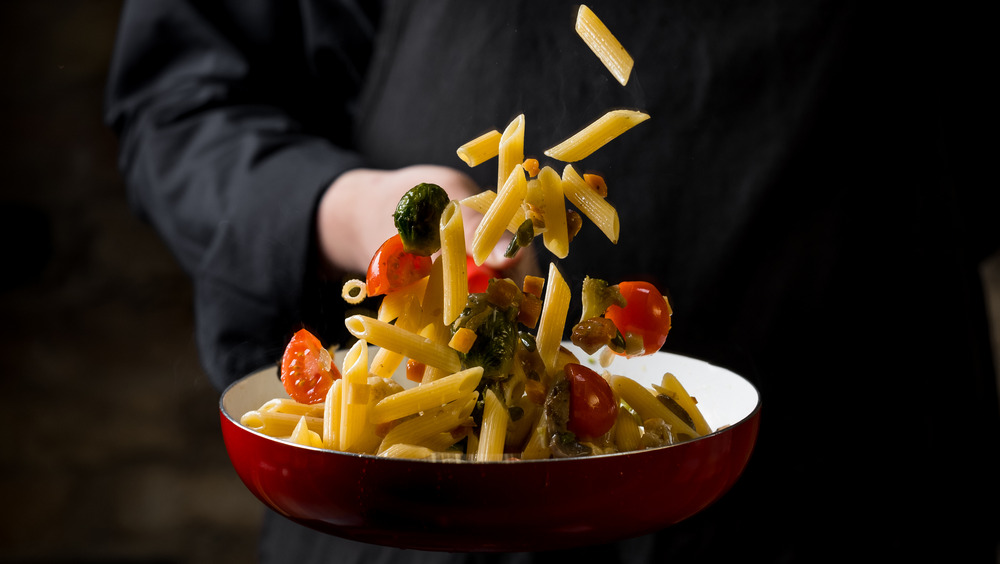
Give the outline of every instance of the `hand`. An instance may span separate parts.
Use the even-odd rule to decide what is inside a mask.
[[[392,215],[399,200],[406,191],[419,183],[434,183],[442,187],[452,200],[460,200],[480,192],[481,188],[467,175],[455,169],[432,165],[416,165],[396,170],[355,169],[344,173],[334,181],[321,198],[317,213],[317,233],[320,251],[326,267],[333,272],[366,272],[371,257],[384,241],[396,233]],[[531,249],[523,249],[511,260],[503,256],[511,237],[507,232],[485,263],[503,272],[519,282],[525,273],[537,273],[539,269]],[[462,211],[468,249],[482,215],[464,207]]]

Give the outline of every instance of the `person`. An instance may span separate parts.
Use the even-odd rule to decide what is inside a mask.
[[[120,164],[132,206],[161,233],[194,283],[197,341],[206,372],[218,388],[277,359],[292,332],[304,324],[332,343],[344,338],[341,280],[364,270],[373,251],[392,228],[389,216],[400,194],[418,182],[438,182],[455,198],[495,185],[495,166],[466,167],[454,153],[461,144],[524,113],[526,153],[547,164],[543,152],[611,108],[635,108],[652,117],[577,165],[603,175],[622,221],[617,245],[586,224],[562,261],[536,248],[538,263],[556,262],[573,288],[587,275],[609,280],[648,279],[671,298],[674,326],[664,348],[731,368],[751,380],[764,398],[758,447],[738,484],[711,508],[657,534],[563,554],[615,562],[814,561],[841,557],[994,560],[997,552],[997,393],[978,264],[1000,248],[996,189],[981,189],[985,152],[967,133],[977,117],[977,35],[953,14],[896,13],[848,2],[592,2],[591,6],[636,59],[627,85],[616,82],[572,30],[575,4],[567,2],[358,1],[148,1],[125,4],[107,90],[106,119],[121,138]],[[445,554],[380,548],[314,532],[269,514],[261,539],[261,562],[538,561],[553,554]]]

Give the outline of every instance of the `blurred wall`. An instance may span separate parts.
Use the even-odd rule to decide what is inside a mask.
[[[5,509],[0,517],[0,562],[253,562],[261,506],[244,488],[226,458],[219,429],[216,394],[200,370],[192,337],[191,289],[188,281],[153,231],[130,213],[116,168],[116,141],[100,120],[103,90],[120,4],[116,1],[0,1],[0,122],[2,126],[0,161],[0,247],[3,275],[0,284],[0,373],[3,377],[1,423],[5,437],[0,453],[0,495]]]

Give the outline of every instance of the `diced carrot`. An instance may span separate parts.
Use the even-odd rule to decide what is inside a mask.
[[[535,328],[540,316],[542,305],[541,299],[533,294],[525,293],[524,298],[519,305],[517,320],[531,330]]]
[[[462,327],[456,331],[456,332],[449,342],[449,346],[455,350],[464,354],[468,352],[475,341],[477,336],[474,331],[466,327]]]
[[[407,379],[418,383],[422,382],[423,377],[426,366],[425,364],[412,359],[408,359],[406,365],[406,375]]]
[[[608,194],[608,189],[605,181],[602,176],[595,174],[584,174],[583,177],[584,181],[592,187],[602,198],[606,198]]]
[[[523,293],[533,295],[538,298],[541,298],[545,279],[541,277],[529,275],[525,275],[523,283]]]

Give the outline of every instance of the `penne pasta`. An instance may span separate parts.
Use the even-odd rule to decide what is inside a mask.
[[[361,441],[368,418],[367,410],[370,393],[370,387],[368,383],[368,345],[364,339],[359,339],[348,352],[343,363],[341,397],[340,430],[338,434],[339,449],[346,452],[363,452]]]
[[[374,345],[392,350],[404,356],[451,373],[457,372],[462,368],[457,352],[444,344],[434,342],[406,329],[368,317],[360,315],[355,315],[345,319],[345,324],[349,332],[357,338],[364,340]]]
[[[578,11],[575,26],[576,32],[621,85],[626,85],[634,64],[633,59],[618,40],[592,10],[585,5],[581,5]]]
[[[548,419],[545,410],[540,410],[539,416],[529,436],[528,440],[524,449],[521,453],[521,460],[530,460],[545,459],[551,457],[551,452],[548,437]]]
[[[402,354],[385,348],[379,348],[373,357],[371,363],[370,372],[374,375],[385,378],[390,378],[402,362],[404,358]]]
[[[641,438],[642,432],[638,422],[633,414],[628,409],[620,408],[617,413],[616,420],[613,430],[614,436],[614,441],[619,451],[624,452],[642,449]]]
[[[397,319],[407,320],[420,315],[421,305],[428,282],[428,276],[403,288],[385,294],[379,306],[377,319],[386,322],[391,322]]]
[[[256,410],[245,413],[241,418],[242,425],[266,435],[274,437],[289,437],[300,420],[304,416],[308,426],[314,431],[321,432],[323,423],[322,418],[310,416],[272,411],[264,411]]]
[[[343,378],[334,381],[327,393],[324,404],[323,423],[323,436],[322,436],[324,448],[335,450],[340,450],[338,436],[340,431],[341,409]]]
[[[420,415],[406,420],[393,427],[386,435],[378,449],[379,455],[394,444],[420,444],[436,436],[440,433],[451,431],[466,421],[472,413],[478,398],[478,393],[471,392],[463,397],[447,405],[437,407],[426,411]]]
[[[487,212],[497,196],[496,192],[489,190],[484,190],[478,194],[466,198],[460,201],[461,205],[484,215]],[[516,234],[518,228],[526,218],[523,210],[520,212],[516,212],[508,223],[506,230],[513,234]]]
[[[521,207],[526,194],[526,180],[522,164],[516,163],[506,181],[480,223],[475,232],[472,245],[472,255],[476,265],[482,265],[493,250],[510,221],[519,211],[523,212]]]
[[[498,155],[501,137],[501,133],[496,130],[492,130],[464,144],[458,148],[456,152],[460,159],[470,167],[474,167]]]
[[[505,451],[519,451],[525,446],[532,431],[543,408],[539,405],[530,400],[527,396],[521,396],[513,402],[508,402],[508,405],[521,409],[521,414],[519,418],[512,417],[507,427],[507,433],[505,445],[504,447]]]
[[[369,416],[371,422],[377,424],[399,419],[439,406],[449,403],[475,390],[482,377],[483,371],[482,367],[473,367],[431,382],[427,383],[387,396],[374,405]]]
[[[305,404],[297,402],[289,398],[275,398],[267,402],[260,407],[260,411],[272,411],[299,415],[322,416],[322,404]]]
[[[546,166],[539,173],[538,177],[543,207],[542,211],[545,223],[545,230],[542,234],[544,245],[552,254],[559,258],[566,258],[569,253],[569,243],[563,181],[555,170]]]
[[[450,331],[447,325],[435,322],[431,322],[422,329],[419,334],[423,337],[437,344],[447,344],[450,349]],[[421,382],[428,383],[440,379],[449,375],[449,372],[434,366],[427,365],[424,369],[424,373]]]
[[[613,375],[609,378],[611,386],[615,393],[637,413],[642,421],[653,419],[661,419],[671,426],[671,432],[675,435],[683,433],[695,438],[700,435],[662,403],[647,389],[633,380],[624,376]]]
[[[712,431],[697,406],[696,401],[686,390],[680,382],[673,374],[668,372],[662,378],[660,387],[653,386],[657,391],[673,399],[691,418],[694,424],[694,429],[698,434],[703,436],[711,433]]]
[[[289,438],[290,441],[297,444],[318,448],[322,448],[323,442],[318,433],[309,429],[307,423],[306,416],[300,416],[299,421],[293,430]]]
[[[433,261],[430,273],[426,278],[426,286],[421,304],[421,313],[408,320],[412,325],[406,327],[413,331],[417,331],[429,324],[434,323],[440,324],[443,318],[444,296],[444,273],[442,259],[440,255]]]
[[[432,457],[436,451],[426,447],[417,445],[399,443],[389,446],[378,454],[378,456],[392,458],[417,459],[426,459]]]
[[[428,448],[436,453],[440,453],[451,448],[462,438],[467,434],[458,430],[462,428],[461,421],[458,426],[450,431],[438,433],[421,442],[421,446]]]
[[[550,263],[541,316],[539,320],[536,341],[537,350],[548,371],[553,372],[557,360],[570,300],[570,290],[554,263]]]
[[[511,121],[501,136],[498,148],[498,174],[497,183],[498,193],[516,166],[520,166],[524,161],[524,115],[522,114]]]
[[[468,294],[468,281],[464,226],[460,206],[457,201],[451,201],[441,215],[440,226],[441,252],[440,259],[442,268],[443,310],[443,324],[450,325],[459,316],[466,305]]]
[[[485,401],[476,458],[477,461],[499,461],[503,459],[504,447],[507,428],[510,418],[506,407],[491,389],[487,388],[484,399]]]
[[[415,331],[423,314],[421,303],[430,277],[426,277],[400,290],[386,294],[381,303],[378,313],[378,320],[390,324],[394,319],[398,328]],[[384,348],[378,348],[371,361],[370,372],[375,375],[384,378],[390,378],[403,360],[403,354]]]
[[[576,162],[585,158],[614,139],[633,127],[649,119],[649,115],[642,112],[630,110],[611,110],[569,138],[544,152],[546,156],[565,162]]]
[[[582,178],[570,164],[565,166],[562,176],[564,193],[566,198],[596,225],[608,238],[612,243],[617,244],[620,229],[618,211],[603,198],[588,184]]]

